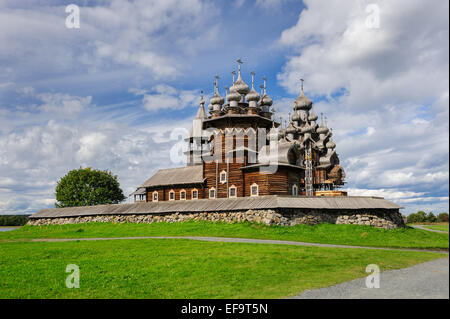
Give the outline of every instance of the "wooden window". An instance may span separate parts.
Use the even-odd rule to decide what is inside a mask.
[[[236,186],[232,185],[233,186],[229,187],[229,197],[232,198],[237,197],[237,190]]]
[[[169,200],[171,201],[175,200],[175,194],[174,190],[170,190],[169,193]]]
[[[214,187],[212,188],[210,188],[209,191],[209,198],[215,198],[216,196],[216,192]]]
[[[292,188],[292,194],[293,196],[297,196],[298,194],[298,189],[297,185],[293,185]]]
[[[220,179],[219,177],[220,184],[221,182],[222,184],[227,182],[227,175],[226,170],[225,172],[224,170],[220,172],[220,177],[219,175]]]
[[[180,193],[180,200],[186,200],[186,191],[185,190],[181,190]]]
[[[250,192],[251,196],[259,196],[259,188],[258,184],[255,183],[250,186]]]
[[[153,198],[153,202],[158,202],[158,192],[156,191],[155,190],[152,194]]]
[[[198,191],[197,189],[193,189],[192,192],[192,197],[191,195],[192,199],[198,199]]]

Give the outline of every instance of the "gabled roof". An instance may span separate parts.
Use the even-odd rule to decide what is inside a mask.
[[[139,187],[152,187],[159,186],[178,185],[195,184],[204,182],[203,173],[203,169],[202,165],[197,165],[193,166],[189,166],[177,168],[163,169],[159,170]]]
[[[146,193],[146,189],[142,187],[140,187],[135,190],[137,191],[135,191],[128,196],[139,195],[145,195]]]

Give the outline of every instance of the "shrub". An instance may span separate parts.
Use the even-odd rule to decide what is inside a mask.
[[[70,171],[58,181],[55,192],[57,201],[54,206],[58,207],[91,206],[93,205],[108,204],[116,204],[126,199],[120,186],[116,176],[109,171],[103,171],[87,168],[80,168],[75,170]]]
[[[449,214],[444,212],[445,213],[442,213],[438,214],[437,219],[438,222],[447,222],[448,224],[449,220]]]

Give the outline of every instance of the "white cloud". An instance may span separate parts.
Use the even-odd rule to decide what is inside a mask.
[[[160,84],[152,88],[152,93],[147,93],[147,91],[141,89],[137,89],[133,88],[128,90],[138,96],[143,96],[143,107],[149,111],[156,111],[162,109],[170,109],[174,110],[179,109],[183,109],[194,104],[198,98],[199,94],[196,90],[178,90],[171,86],[163,84]]]
[[[48,93],[47,93],[37,95],[44,103],[39,106],[39,110],[46,112],[56,113],[61,114],[67,116],[71,116],[84,110],[91,104],[92,96],[85,97],[81,97],[71,96],[67,94],[59,94],[61,93],[54,94]]]
[[[131,2],[124,0],[115,0],[110,2],[98,1],[89,6],[80,6],[80,29],[66,29],[65,24],[66,14],[64,5],[52,2],[20,4],[8,1],[1,4],[0,19],[0,59],[13,67],[5,68],[0,76],[0,83],[14,82],[18,80],[48,86],[48,78],[57,79],[54,84],[60,84],[62,80],[66,83],[73,83],[73,78],[89,75],[91,81],[95,78],[100,79],[106,73],[109,80],[123,81],[132,74],[142,76],[148,82],[162,79],[167,80],[181,76],[189,67],[185,60],[217,42],[217,18],[218,10],[215,5],[206,0],[136,0]],[[116,74],[110,71],[116,69]]]
[[[352,189],[363,189],[376,194],[381,190],[385,197],[396,198],[389,194],[394,187],[399,192],[427,193],[425,201],[438,201],[440,206],[447,205],[449,170],[449,134],[448,111],[449,99],[448,2],[434,1],[370,1],[380,7],[380,25],[378,29],[368,28],[366,6],[370,2],[354,1],[305,0],[306,9],[301,12],[297,24],[282,33],[279,42],[292,52],[277,80],[290,92],[298,94],[299,78],[305,78],[305,88],[308,95],[321,101],[314,105],[316,113],[324,111],[329,120],[343,165],[347,172],[348,187]],[[420,194],[404,199],[404,203],[420,202]]]

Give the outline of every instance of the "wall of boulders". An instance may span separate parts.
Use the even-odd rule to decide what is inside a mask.
[[[299,224],[307,224],[312,225],[320,223],[367,225],[387,229],[391,229],[405,226],[403,219],[398,210],[362,210],[358,211],[352,210],[345,211],[321,210],[279,209],[271,209],[267,210],[254,210],[225,212],[179,213],[157,214],[146,214],[104,215],[48,218],[31,218],[27,225],[74,224],[92,222],[132,223],[175,222],[181,222],[190,220],[199,221],[224,222],[231,223],[248,221],[254,223],[261,223],[267,225],[272,225],[291,226]]]

